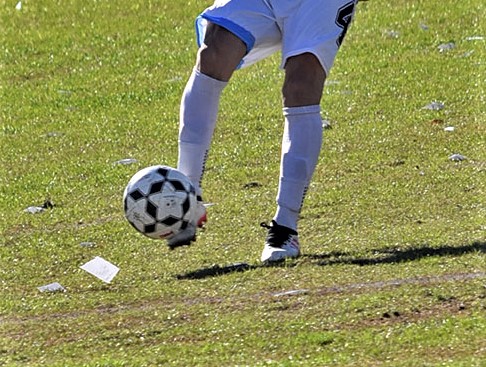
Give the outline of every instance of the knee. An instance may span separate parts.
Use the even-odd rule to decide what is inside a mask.
[[[227,52],[222,48],[216,45],[209,46],[203,45],[198,52],[196,68],[202,73],[215,79],[226,82],[230,79],[233,73],[236,69],[239,63],[240,62],[230,58]]]
[[[286,74],[282,90],[282,94],[285,106],[290,107],[319,104],[321,99],[325,78],[325,73],[315,56],[310,54],[307,54],[288,59],[285,69]]]
[[[317,104],[315,96],[312,92],[313,86],[312,88],[313,81],[304,77],[298,77],[294,78],[286,78],[282,88],[282,95],[284,103],[284,106],[289,107]],[[318,97],[317,102],[321,100]],[[305,103],[307,102],[313,102],[311,103]]]
[[[240,62],[246,51],[246,46],[242,41],[230,32],[219,26],[213,25],[208,28],[204,43],[198,51],[197,62],[197,67],[200,72],[213,78],[223,81],[228,81]]]
[[[219,64],[223,58],[219,51],[214,47],[209,47],[206,45],[204,43],[198,51],[197,60],[197,66],[200,71],[204,74],[213,78],[221,80],[223,78],[224,78],[222,65]]]

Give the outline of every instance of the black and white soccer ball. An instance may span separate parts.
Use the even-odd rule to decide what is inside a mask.
[[[194,186],[184,174],[176,169],[166,166],[158,165],[145,168],[136,173],[130,180],[124,191],[123,198],[125,216],[130,224],[139,232],[153,239],[170,239],[188,226],[194,218],[197,199]]]

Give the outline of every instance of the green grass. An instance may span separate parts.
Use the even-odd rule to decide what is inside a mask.
[[[486,190],[485,29],[483,1],[360,1],[355,19],[329,78],[322,103],[323,115],[333,127],[325,131],[324,148],[302,214],[300,233],[304,256],[277,267],[261,267],[258,261],[265,232],[257,225],[273,216],[282,128],[279,55],[237,73],[223,95],[222,107],[204,182],[206,200],[213,202],[207,227],[194,246],[169,252],[164,244],[141,237],[124,220],[121,202],[122,192],[130,177],[139,169],[154,164],[176,165],[178,104],[196,54],[192,19],[210,2],[77,1],[23,1],[21,11],[15,10],[16,1],[0,0],[0,88],[0,366],[190,366],[259,365],[298,366],[485,366],[486,356]],[[99,255],[122,268],[111,284],[105,284],[80,269],[81,265]],[[57,281],[68,290],[63,293],[40,293],[36,287]],[[28,206],[39,205],[49,199],[55,207],[35,215],[23,212]],[[241,272],[228,271],[227,265],[243,261],[250,265]],[[422,108],[434,100],[445,104],[439,112]],[[447,158],[455,152],[467,156],[467,161],[453,162]],[[115,164],[124,157],[138,159],[132,166]],[[440,53],[439,45],[453,41],[455,48]],[[88,249],[79,244],[87,241],[96,244]],[[455,126],[454,132],[444,132],[446,126]]]

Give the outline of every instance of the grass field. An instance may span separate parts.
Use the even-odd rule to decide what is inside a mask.
[[[283,78],[279,55],[237,73],[225,92],[204,183],[206,200],[212,203],[207,227],[194,246],[169,252],[164,243],[149,240],[136,233],[124,219],[121,200],[124,187],[135,171],[153,164],[176,165],[178,104],[196,52],[192,19],[212,1],[90,1],[0,0],[0,232],[0,366],[486,366],[486,32],[484,0],[360,1],[356,17],[329,78],[322,103],[323,118],[329,121],[320,161],[302,213],[300,231],[304,255],[281,266],[263,267],[258,262],[265,233],[258,223],[270,220],[274,212],[282,124],[280,89]],[[122,269],[108,285],[79,268],[97,255]],[[40,292],[36,287],[58,281],[66,292]],[[24,210],[48,201],[54,206],[34,215]],[[467,157],[462,162],[449,159],[452,153]],[[433,101],[441,104],[438,110],[427,108]],[[127,158],[137,160],[132,164],[116,163]]]

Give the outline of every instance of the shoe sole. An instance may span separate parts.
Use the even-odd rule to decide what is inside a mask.
[[[197,230],[191,238],[183,239],[175,243],[167,243],[170,250],[173,250],[179,247],[189,246],[194,242],[196,241],[196,234]],[[200,218],[197,223],[197,228],[202,229],[207,221],[207,214],[205,211],[202,216]]]
[[[195,236],[190,239],[186,241],[181,241],[174,244],[168,244],[169,250],[173,250],[180,247],[189,246],[191,245],[191,243],[196,241],[196,236]]]
[[[298,259],[296,258],[300,257],[301,253],[300,252],[297,254],[292,256],[286,255],[282,255],[284,256],[274,259],[273,260],[271,256],[270,258],[263,260],[262,258],[261,261],[264,264],[272,264],[285,262],[288,259]]]

